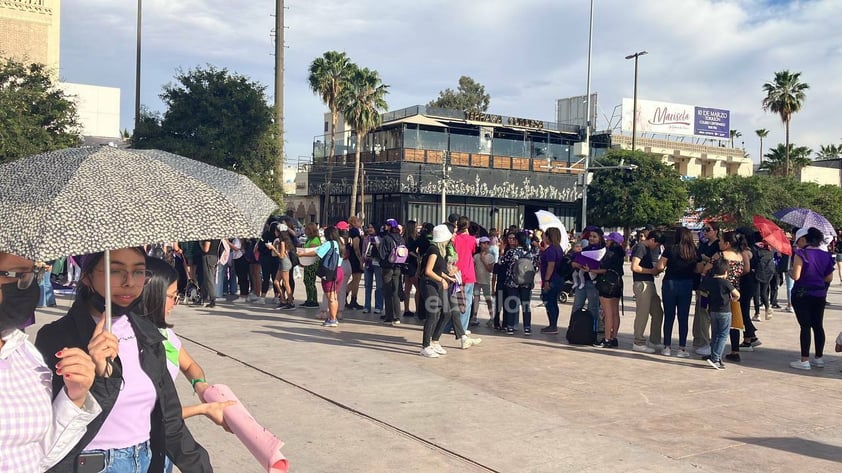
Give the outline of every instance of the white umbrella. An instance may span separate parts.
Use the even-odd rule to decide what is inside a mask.
[[[547,229],[552,228],[559,228],[561,235],[561,246],[564,252],[568,251],[570,247],[569,238],[568,234],[564,225],[556,215],[546,210],[540,210],[535,212],[535,214],[538,220],[539,227],[542,231],[546,232]]]

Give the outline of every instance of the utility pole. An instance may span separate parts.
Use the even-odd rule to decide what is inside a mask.
[[[284,79],[284,51],[285,47],[284,36],[284,0],[276,0],[275,31],[275,79],[274,90],[275,122],[277,127],[278,147],[278,153],[275,163],[275,178],[279,186],[283,189],[284,149],[284,99],[283,95]]]
[[[634,81],[633,104],[632,140],[632,151],[635,151],[636,138],[637,106],[638,84],[638,61],[640,56],[648,54],[648,51],[640,51],[625,57],[626,60],[634,58]]]
[[[140,94],[141,72],[141,37],[142,15],[142,0],[138,0],[137,5],[137,16],[136,39],[136,61],[135,94],[134,125],[134,129],[132,134],[133,138],[137,130],[140,119]]]
[[[441,222],[447,222],[446,200],[446,196],[448,179],[448,172],[449,150],[444,150],[442,156],[442,183],[441,188],[442,192],[441,197],[441,216],[442,214]]]
[[[593,27],[593,14],[594,2],[591,0],[590,3],[588,53],[586,88],[586,116],[585,137],[583,149],[585,155],[584,160],[584,164],[582,200],[582,232],[587,225],[587,191],[589,170],[591,118],[590,86],[591,80],[592,37]]]

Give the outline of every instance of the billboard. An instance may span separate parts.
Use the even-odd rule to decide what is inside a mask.
[[[564,125],[574,125],[584,128],[588,117],[586,96],[582,95],[557,100],[557,123]],[[598,104],[598,94],[592,92],[590,102],[591,129],[596,129]]]
[[[637,99],[637,113],[636,132],[641,133],[648,133],[684,136],[696,136],[708,138],[730,138],[730,111],[706,107]],[[633,98],[623,98],[622,105],[622,132],[632,132],[632,119],[634,107]]]

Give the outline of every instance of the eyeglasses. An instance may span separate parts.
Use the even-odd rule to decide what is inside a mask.
[[[148,270],[134,270],[130,271],[123,269],[111,269],[110,274],[112,284],[121,284],[119,285],[127,284],[130,278],[133,283],[141,283],[144,285],[148,283],[152,276],[152,272]],[[104,270],[96,270],[99,272],[104,272]]]
[[[12,271],[0,271],[0,278],[5,278],[16,279],[17,284],[17,288],[22,290],[31,287],[32,283],[37,281],[39,284],[42,279],[44,272],[41,268],[33,271],[20,271],[16,272]]]
[[[710,227],[706,227],[703,229],[705,232],[709,232],[714,230]]]

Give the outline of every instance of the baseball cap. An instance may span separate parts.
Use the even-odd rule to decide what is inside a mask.
[[[485,236],[478,238],[478,243],[482,244],[483,243],[489,243],[490,241],[491,240],[487,237]]]
[[[806,236],[808,234],[809,228],[800,228],[796,233],[794,240],[796,242],[802,237]]]
[[[399,226],[399,224],[397,220],[395,219],[389,219],[387,220],[386,221],[386,226],[392,228],[398,228]]]
[[[339,221],[335,226],[338,230],[343,231],[348,230],[349,228],[349,223],[345,221]]]
[[[612,232],[604,239],[613,241],[621,245],[624,243],[624,237],[618,232]]]

